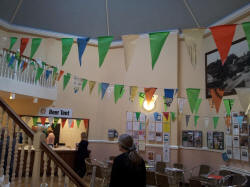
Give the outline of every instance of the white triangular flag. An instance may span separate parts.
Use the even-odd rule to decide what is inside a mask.
[[[50,125],[54,124],[53,123],[54,118],[53,117],[49,117],[48,120]]]
[[[234,89],[236,90],[238,97],[240,101],[240,103],[245,113],[246,112],[247,112],[250,102],[250,88],[238,88]]]
[[[68,119],[68,127],[71,128],[72,120],[73,119]]]
[[[209,124],[209,118],[207,117],[204,118],[204,123],[205,129],[207,129]]]
[[[183,109],[186,99],[184,98],[178,98],[177,101],[178,103],[179,113],[183,113]]]

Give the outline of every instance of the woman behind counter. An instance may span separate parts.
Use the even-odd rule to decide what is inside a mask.
[[[146,172],[145,163],[143,159],[137,154],[135,145],[134,145],[132,137],[127,134],[123,134],[118,138],[119,149],[122,153],[114,159],[114,162],[112,167],[111,178],[109,187],[146,187]]]
[[[54,147],[55,136],[51,127],[50,126],[47,130],[48,135],[46,141],[49,146]]]
[[[78,145],[78,149],[76,155],[75,168],[75,172],[81,177],[83,177],[84,176],[86,171],[85,158],[88,158],[89,156],[89,152],[87,148],[88,148],[87,134],[84,132],[82,133],[81,134],[81,140],[79,144]]]

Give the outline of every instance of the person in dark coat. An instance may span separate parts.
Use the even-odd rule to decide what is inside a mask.
[[[110,182],[109,187],[146,187],[146,171],[145,164],[144,160],[140,157],[136,151],[136,148],[133,142],[133,138],[130,135],[126,134],[122,134],[119,138],[118,142],[119,144],[119,149],[122,153],[114,159],[114,163],[113,163]]]
[[[78,145],[78,149],[76,155],[75,167],[75,171],[80,177],[84,177],[84,176],[86,172],[86,168],[85,159],[89,157],[88,144],[87,138],[87,134],[84,132],[82,133],[81,134],[81,140],[79,144]]]

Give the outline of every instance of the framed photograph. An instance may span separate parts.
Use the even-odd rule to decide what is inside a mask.
[[[248,44],[245,37],[233,42],[231,47],[227,58],[223,66],[217,48],[205,54],[205,70],[206,92],[206,98],[210,98],[211,96],[209,92],[209,88],[219,88],[224,89],[224,96],[228,95],[232,95],[236,94],[235,88],[240,87],[245,87],[250,88],[250,51],[248,51]]]

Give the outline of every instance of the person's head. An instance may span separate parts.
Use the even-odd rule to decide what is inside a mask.
[[[81,140],[86,140],[87,139],[87,135],[86,132],[82,132],[81,135]]]
[[[122,152],[128,152],[129,156],[129,159],[133,162],[131,163],[138,164],[141,162],[142,158],[138,155],[136,151],[136,147],[133,141],[133,139],[130,135],[126,134],[121,134],[123,135],[120,135],[118,139],[119,149]]]

